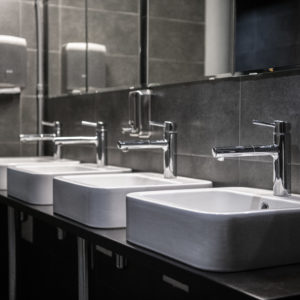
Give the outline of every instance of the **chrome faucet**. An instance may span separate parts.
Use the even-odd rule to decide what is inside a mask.
[[[119,141],[117,145],[119,149],[125,152],[130,150],[147,149],[162,149],[164,153],[164,178],[175,178],[177,174],[177,161],[176,157],[177,137],[176,124],[167,120],[163,123],[159,123],[150,121],[150,125],[163,128],[163,139],[159,140],[147,140],[125,141]]]
[[[67,145],[71,145],[88,144],[96,146],[96,162],[99,167],[107,165],[107,130],[105,124],[102,122],[96,122],[98,123],[83,121],[82,120],[81,125],[85,126],[94,127],[96,128],[96,136],[70,136],[68,137],[56,136],[56,134],[20,134],[20,141],[24,143],[30,142],[43,141],[51,141],[55,145],[54,156],[55,159],[61,158],[61,152],[60,150],[62,146]]]
[[[224,158],[232,157],[267,156],[271,156],[273,159],[273,194],[276,196],[287,196],[290,192],[290,187],[291,183],[290,176],[290,132],[289,134],[290,127],[289,123],[282,121],[276,120],[272,123],[261,122],[254,120],[252,124],[274,128],[273,137],[274,144],[269,145],[253,146],[255,145],[247,146],[225,147],[215,147],[211,150],[214,157],[220,160],[224,160]]]
[[[61,136],[61,125],[60,121],[49,122],[47,121],[42,121],[42,126],[53,128],[53,132],[57,138],[58,137]],[[54,150],[54,158],[56,159],[61,158],[61,146],[59,145],[54,145],[55,149]]]

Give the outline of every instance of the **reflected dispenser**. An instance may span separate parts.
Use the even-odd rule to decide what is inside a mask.
[[[70,94],[79,94],[86,91],[88,87],[89,92],[95,91],[106,86],[106,48],[104,45],[92,43],[67,43],[62,48],[62,92]],[[88,78],[86,78],[86,74],[88,74]]]
[[[27,71],[27,43],[25,39],[19,37],[4,35],[0,35],[0,94],[16,94],[20,93],[22,89],[26,87]]]

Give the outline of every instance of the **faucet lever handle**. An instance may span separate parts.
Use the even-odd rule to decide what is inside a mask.
[[[255,126],[256,125],[267,127],[274,128],[276,127],[276,124],[274,123],[265,122],[257,120],[253,120],[252,122]]]
[[[96,128],[97,127],[97,123],[96,122],[82,121],[81,122],[82,127],[83,126],[92,127]]]
[[[42,125],[44,126],[51,127],[55,127],[59,125],[61,123],[58,121],[50,122],[46,121],[42,121]]]
[[[165,125],[165,123],[162,123],[153,121],[149,121],[149,125],[152,126],[163,128],[167,127]]]

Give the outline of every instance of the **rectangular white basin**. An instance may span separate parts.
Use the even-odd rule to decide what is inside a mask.
[[[74,164],[56,164],[23,165],[8,168],[8,195],[19,199],[31,204],[42,205],[53,205],[53,178],[56,176],[83,174],[105,174],[126,172],[130,172],[132,169],[110,166],[100,167],[96,167],[96,165]]]
[[[65,159],[54,160],[54,158],[50,156],[41,156],[39,157],[1,157],[0,160],[0,190],[7,190],[7,168],[10,167],[18,165],[30,164],[41,163],[61,163],[63,162],[80,163],[78,162]]]
[[[200,269],[223,272],[232,271],[238,271],[296,263],[300,263],[300,196],[280,197],[273,196],[271,191],[246,188],[214,188],[216,189],[146,192],[134,193],[127,195],[127,241]]]
[[[108,176],[98,175],[70,176],[54,178],[54,212],[89,226],[99,228],[121,228],[126,227],[126,194],[131,192],[170,189],[195,188],[207,188],[212,186],[212,182],[202,180],[179,177],[175,179],[165,179],[162,174],[150,173],[133,173],[129,174],[106,175]]]

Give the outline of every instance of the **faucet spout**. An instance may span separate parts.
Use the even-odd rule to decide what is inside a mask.
[[[252,145],[248,146],[220,147],[212,147],[212,153],[213,157],[221,161],[225,159],[225,158],[263,156],[271,156],[273,159],[273,194],[276,196],[287,196],[290,192],[291,181],[290,178],[290,145],[291,147],[289,132],[290,126],[287,122],[275,120],[273,124],[254,120],[252,124],[274,128],[273,139],[274,143],[270,145],[264,145],[256,146]]]
[[[279,150],[279,149],[278,145],[273,144],[271,145],[261,145],[257,146],[253,145],[245,146],[223,147],[213,147],[212,150],[213,157],[218,159],[219,160],[224,160],[225,158],[236,157],[243,157],[264,156],[270,156],[274,158],[278,158]]]
[[[167,121],[162,124],[153,122],[150,123],[151,126],[155,126],[163,128],[163,139],[159,140],[148,140],[126,141],[119,141],[117,144],[118,149],[124,152],[128,152],[129,150],[158,149],[162,149],[164,154],[164,178],[175,178],[177,174],[177,162],[176,155],[177,141],[177,137],[176,124],[172,122]]]
[[[168,141],[166,140],[138,140],[134,141],[118,141],[117,145],[118,149],[119,149],[124,152],[128,152],[129,150],[148,149],[163,149],[165,152],[168,148]]]

